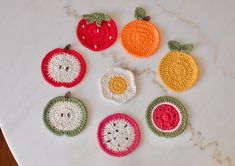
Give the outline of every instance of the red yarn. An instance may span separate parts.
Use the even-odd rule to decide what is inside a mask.
[[[139,128],[137,124],[132,118],[125,114],[119,113],[115,113],[117,114],[113,114],[107,117],[100,122],[97,132],[97,138],[100,146],[103,151],[112,156],[119,157],[125,156],[126,155],[133,151],[139,144],[140,140],[140,133]],[[108,148],[107,147],[104,143],[103,140],[103,132],[105,125],[111,121],[115,120],[118,119],[123,119],[127,121],[132,126],[134,131],[135,137],[131,146],[128,147],[125,151],[117,152],[114,151]]]
[[[83,78],[86,72],[86,65],[85,61],[81,55],[77,52],[73,50],[64,50],[60,48],[56,48],[48,53],[46,55],[42,61],[41,66],[41,71],[44,78],[47,82],[56,87],[60,87],[62,86],[68,88],[72,87],[78,84]],[[80,72],[79,72],[77,77],[73,82],[69,83],[62,82],[58,82],[54,80],[50,77],[48,75],[48,64],[51,58],[56,55],[60,54],[64,54],[62,53],[66,53],[70,55],[75,57],[79,62],[80,66]]]
[[[113,20],[107,21],[102,21],[102,23],[100,27],[96,25],[96,23],[95,22],[88,24],[87,24],[85,19],[82,19],[79,23],[77,29],[77,36],[81,44],[87,48],[94,51],[100,51],[105,49],[109,47],[116,41],[117,35],[117,28],[115,23]],[[98,29],[98,33],[97,31]]]
[[[176,128],[179,123],[180,119],[180,117],[178,111],[177,112],[176,108],[169,104],[162,104],[156,107],[153,113],[153,121],[154,123],[159,129],[164,130],[172,130]]]

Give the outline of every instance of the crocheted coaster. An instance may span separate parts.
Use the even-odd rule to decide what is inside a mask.
[[[41,71],[44,78],[47,82],[56,87],[60,87],[61,86],[68,88],[72,87],[78,84],[83,78],[85,74],[86,70],[86,64],[83,58],[80,54],[73,50],[70,50],[71,45],[67,45],[66,48],[62,49],[58,48],[53,50],[46,54],[46,55],[42,61],[41,66]]]
[[[45,108],[44,109],[43,119],[46,126],[50,131],[59,136],[64,135],[71,136],[71,137],[76,135],[81,132],[84,128],[86,124],[87,118],[87,112],[85,106],[82,101],[74,97],[70,97],[71,93],[69,92],[64,96],[60,96],[56,97],[49,101]]]
[[[149,16],[145,16],[145,12],[143,8],[137,7],[135,11],[135,16],[137,20],[132,21],[128,23],[128,24],[124,26],[121,32],[121,43],[124,49],[130,54],[137,57],[142,58],[148,57],[155,53],[158,48],[159,48],[160,44],[160,37],[159,32],[155,25],[149,22],[150,18]]]
[[[147,123],[149,127],[156,135],[169,138],[178,136],[179,135],[183,132],[186,126],[188,117],[185,108],[177,99],[167,96],[162,96],[164,97],[159,97],[152,101],[148,107],[146,113],[146,117]]]
[[[108,154],[112,156],[119,157],[124,156],[128,154],[134,150],[138,145],[140,140],[140,135],[139,128],[137,124],[132,118],[127,115],[119,113],[117,113],[109,116],[102,120],[98,127],[97,136],[99,144],[102,150]]]
[[[118,67],[114,67],[114,68],[109,69],[109,71],[103,75],[103,76],[100,81],[101,91],[102,89],[102,95],[107,99],[112,100],[118,103],[124,103],[126,102],[135,96],[136,92],[136,87],[133,73],[131,71],[123,69]]]
[[[198,67],[194,59],[188,54],[191,52],[193,45],[191,44],[180,45],[177,41],[170,41],[169,40],[168,45],[171,51],[161,59],[160,63],[158,67],[158,74],[160,79],[166,87],[175,92],[181,92],[186,90],[190,88],[194,85],[197,80],[198,76]]]
[[[108,15],[101,13],[93,13],[91,14],[83,15],[83,19],[78,23],[77,32],[77,36],[81,44],[87,48],[93,51],[100,51],[105,49],[109,47],[116,41],[117,35],[117,28],[115,23]]]

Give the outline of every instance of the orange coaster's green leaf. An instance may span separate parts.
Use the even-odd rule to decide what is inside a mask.
[[[136,7],[134,15],[135,18],[139,20],[143,20],[145,17],[145,10],[141,7]]]

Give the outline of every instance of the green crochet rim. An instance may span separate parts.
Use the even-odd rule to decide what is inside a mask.
[[[152,101],[149,105],[146,112],[146,118],[148,127],[150,128],[152,132],[161,137],[172,138],[177,136],[181,134],[185,129],[187,124],[188,116],[184,106],[176,99],[172,97],[166,96],[161,96],[163,97],[159,97]],[[176,106],[179,110],[181,114],[181,123],[179,127],[174,131],[170,132],[166,132],[158,130],[154,125],[151,120],[151,115],[153,110],[155,106],[161,103],[164,102],[170,103]]]
[[[66,135],[70,137],[72,137],[76,135],[81,132],[84,128],[86,124],[87,120],[87,113],[86,108],[82,101],[74,97],[72,97],[58,96],[49,101],[45,108],[44,107],[43,119],[44,123],[49,130],[50,131],[53,133],[58,136]],[[55,127],[50,124],[48,117],[49,111],[52,105],[53,105],[57,102],[61,102],[62,101],[67,101],[72,103],[76,103],[81,108],[83,117],[81,123],[76,129],[67,131],[64,131],[56,129]]]

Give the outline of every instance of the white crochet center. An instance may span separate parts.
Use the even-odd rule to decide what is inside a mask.
[[[112,68],[106,73],[104,75],[101,79],[100,84],[101,84],[102,92],[103,96],[107,99],[113,100],[114,101],[118,103],[124,103],[126,102],[135,96],[136,92],[136,87],[133,73],[131,71],[123,69],[118,67],[113,67],[115,68]],[[125,79],[127,84],[127,89],[124,93],[120,94],[115,94],[110,91],[109,84],[110,80],[115,76],[119,76]]]
[[[103,142],[107,147],[109,149],[115,152],[121,152],[127,150],[133,143],[135,136],[134,130],[133,128],[129,122],[123,119],[116,119],[106,123],[106,124],[103,130]]]
[[[78,76],[80,72],[80,64],[79,60],[75,57],[71,55],[66,53],[61,53],[63,54],[57,54],[50,59],[48,63],[48,76],[54,80],[54,81],[62,83],[70,83],[74,81]]]
[[[60,101],[56,103],[50,107],[48,117],[49,123],[57,129],[61,131],[67,131],[76,129],[81,123],[81,122],[83,118],[82,116],[83,116],[81,108],[75,103],[74,103],[67,101]]]

